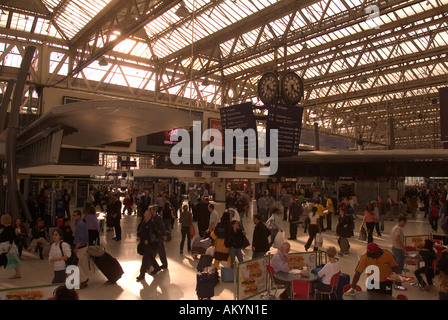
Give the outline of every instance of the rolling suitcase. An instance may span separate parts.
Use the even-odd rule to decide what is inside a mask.
[[[198,254],[203,255],[201,254],[205,254],[207,249],[211,246],[212,246],[212,242],[210,238],[204,239],[199,238],[201,237],[196,237],[193,241],[192,246],[192,250],[191,250],[193,257],[195,257],[196,258]]]
[[[100,271],[102,272],[111,283],[115,283],[116,281],[120,279],[124,272],[120,264],[116,258],[112,257],[109,253],[105,252],[102,256],[98,257],[93,257],[91,258]]]
[[[212,264],[214,257],[209,255],[203,254],[200,258],[197,266],[197,270],[200,272],[202,272],[206,267],[210,267]]]
[[[207,272],[197,273],[197,284],[196,288],[198,299],[202,300],[203,299],[211,299],[214,295],[214,289],[216,282],[216,278],[217,274],[216,269],[212,272],[211,273]]]

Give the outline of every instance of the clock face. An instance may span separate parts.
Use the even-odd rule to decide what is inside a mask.
[[[265,73],[259,81],[258,86],[258,93],[260,100],[264,103],[269,103],[276,102],[278,98],[278,96],[279,84],[277,76],[274,72],[267,72],[269,73]]]
[[[294,72],[290,71],[283,75],[281,83],[281,94],[283,99],[285,103],[294,104],[299,103],[303,96],[303,82],[300,76]]]

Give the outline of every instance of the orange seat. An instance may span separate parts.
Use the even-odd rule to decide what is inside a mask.
[[[343,293],[346,293],[350,288],[351,290],[351,284],[348,284],[344,286],[343,289]],[[355,291],[362,291],[362,288],[358,285],[355,286]]]
[[[432,240],[435,247],[435,245],[443,245],[443,240]]]
[[[312,286],[311,282],[305,280],[299,279],[295,279],[291,281],[291,291],[292,299],[295,300],[313,300],[313,298],[310,294],[312,290]]]
[[[331,295],[334,294],[336,295],[336,299],[337,299],[337,295],[336,293],[338,285],[339,279],[341,272],[338,272],[332,276],[330,283],[331,289],[330,291],[323,291],[316,289],[315,290],[315,296],[314,298],[316,299],[317,294],[323,294],[328,295],[328,296],[331,301]]]

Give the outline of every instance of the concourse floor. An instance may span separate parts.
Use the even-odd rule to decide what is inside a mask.
[[[97,269],[90,270],[88,287],[78,291],[81,300],[196,300],[196,268],[198,261],[184,247],[184,253],[180,255],[180,226],[177,220],[174,225],[172,241],[165,243],[168,259],[168,269],[160,272],[155,275],[146,274],[145,281],[136,282],[141,263],[141,256],[137,254],[136,228],[140,220],[136,215],[124,216],[121,222],[122,228],[122,241],[118,242],[111,239],[115,236],[113,231],[106,231],[107,246],[105,250],[118,259],[124,271],[122,278],[114,285],[108,284],[103,274]],[[24,251],[22,258],[21,279],[10,280],[9,277],[15,274],[13,270],[0,269],[0,289],[7,289],[45,285],[50,284],[53,277],[53,271],[47,260],[49,247],[44,249],[44,259],[40,260],[38,256]],[[359,227],[362,220],[358,218],[355,222],[355,236],[349,239],[351,247],[349,254],[339,258],[341,271],[348,274],[353,278],[355,268],[360,257],[365,251],[366,243],[357,240]],[[423,212],[418,212],[416,218],[408,217],[408,222],[404,230],[405,235],[421,235],[430,233],[431,229],[427,220],[423,218]],[[403,294],[407,295],[410,300],[437,300],[439,296],[432,292],[424,292],[409,283],[405,283],[406,291],[394,290],[394,295]],[[215,295],[212,300],[234,300],[233,283],[220,282],[215,288]],[[374,232],[374,240],[380,247],[390,250],[391,244],[390,231],[397,221],[385,221],[385,230],[380,238]],[[300,225],[297,240],[291,241],[291,252],[304,252],[304,245],[308,237]],[[254,227],[252,220],[253,208],[251,208],[249,216],[242,219],[249,240],[251,241]],[[324,239],[324,247],[332,245],[339,249],[334,231],[329,231],[322,233]],[[289,225],[286,221],[282,221],[282,226],[287,238],[289,237]],[[221,216],[224,209],[224,203],[215,203],[215,207]],[[244,251],[244,260],[251,260],[250,248]],[[358,284],[365,290],[365,278],[363,274]],[[409,267],[408,276],[413,276],[414,267]],[[333,218],[333,230],[338,222]],[[275,253],[276,249],[272,248],[270,253]]]

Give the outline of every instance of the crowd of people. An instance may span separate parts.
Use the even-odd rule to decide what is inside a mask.
[[[54,269],[53,283],[58,283],[65,278],[65,262],[73,253],[77,256],[81,279],[81,288],[88,287],[88,261],[87,246],[99,243],[103,233],[96,216],[96,207],[106,213],[105,227],[114,232],[113,240],[121,241],[121,219],[123,215],[137,215],[141,220],[136,231],[139,249],[142,259],[138,281],[143,281],[147,272],[155,275],[161,270],[169,267],[164,243],[171,241],[174,223],[178,218],[180,226],[181,239],[178,252],[183,255],[184,249],[192,252],[192,239],[196,234],[201,238],[211,238],[215,251],[214,266],[218,269],[221,262],[226,262],[228,267],[234,267],[236,262],[243,262],[243,250],[250,245],[253,259],[265,255],[273,245],[281,229],[281,219],[289,223],[289,241],[296,240],[300,223],[309,236],[304,246],[306,252],[314,245],[314,251],[320,246],[317,242],[318,234],[332,230],[334,218],[337,222],[335,229],[340,249],[326,248],[331,261],[337,253],[341,256],[349,253],[350,246],[349,239],[354,236],[356,214],[361,212],[355,195],[337,200],[336,195],[325,194],[308,201],[301,192],[294,194],[284,191],[275,197],[268,191],[261,193],[256,202],[256,211],[253,215],[253,235],[249,242],[247,237],[242,217],[248,216],[250,198],[247,192],[231,192],[227,194],[224,212],[220,215],[204,190],[190,190],[186,199],[188,205],[180,195],[151,195],[148,189],[130,189],[123,193],[107,188],[101,188],[90,191],[84,208],[72,211],[64,206],[64,223],[49,236],[44,212],[39,203],[30,198],[29,208],[34,207],[33,219],[29,230],[21,219],[11,222],[3,214],[2,227],[8,232],[2,232],[1,242],[13,242],[7,250],[7,255],[18,258],[7,267],[16,271],[11,279],[21,278],[20,267],[22,250],[33,251],[43,260],[43,248],[52,242],[47,259]],[[393,209],[396,204],[389,196],[385,201],[380,196],[367,204],[359,228],[367,228],[367,257],[386,252],[374,245],[373,236],[375,229],[379,237],[384,230],[384,220],[393,220]],[[446,220],[446,189],[423,188],[416,193],[424,205],[423,210],[435,232],[439,222]],[[407,201],[406,212],[399,216],[397,224],[392,230],[392,257],[396,265],[395,271],[400,274],[403,270],[404,252],[403,229],[407,221],[407,215],[413,215],[414,207],[411,200],[415,195],[415,188],[406,189],[405,197],[399,202]],[[423,268],[415,274],[422,288],[426,290],[432,286],[432,274]],[[426,268],[430,267],[432,254],[420,252]],[[287,257],[288,245],[282,244],[278,251]],[[61,196],[68,204],[70,200],[65,191]],[[281,297],[289,296],[291,292],[287,291]],[[423,281],[421,274],[425,274],[427,281]],[[429,243],[427,250],[433,251]],[[356,284],[357,274],[352,282]],[[72,221],[76,227],[72,231]],[[193,228],[196,222],[197,231]]]

